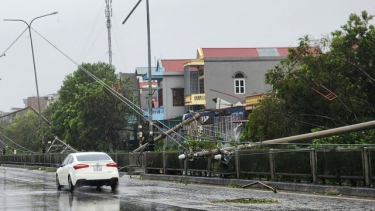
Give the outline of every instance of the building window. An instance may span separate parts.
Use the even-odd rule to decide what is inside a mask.
[[[204,84],[205,82],[204,67],[198,67],[198,93],[201,94],[205,93],[205,89]]]
[[[172,89],[173,97],[173,106],[184,106],[184,89],[180,88],[178,89]]]
[[[204,94],[204,77],[203,79],[199,79],[199,83],[198,92],[200,94]]]
[[[235,79],[234,83],[235,87],[235,94],[245,94],[245,80],[243,79]]]
[[[162,107],[163,105],[163,90],[161,89],[158,90],[158,95],[159,107]]]
[[[235,94],[245,94],[245,78],[246,78],[244,74],[240,72],[238,72],[234,75],[233,79],[234,77],[234,88]]]

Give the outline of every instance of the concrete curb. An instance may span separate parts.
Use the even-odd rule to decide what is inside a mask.
[[[370,197],[375,197],[375,188],[359,187],[335,186],[315,184],[285,183],[281,182],[261,181],[266,184],[274,187],[278,190],[283,190],[288,191],[309,193],[313,194],[316,193],[320,194],[339,195],[349,196]],[[205,184],[227,186],[232,185],[243,186],[257,181],[255,180],[227,179],[221,178],[199,177],[188,176],[174,175],[168,175],[146,174],[141,174],[141,179],[155,180],[159,180],[175,182],[188,182],[200,184]],[[256,188],[261,189],[264,187],[259,184],[249,187],[250,188]]]

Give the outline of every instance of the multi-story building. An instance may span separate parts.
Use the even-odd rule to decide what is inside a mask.
[[[47,101],[46,107],[50,106],[50,105],[58,100],[60,96],[58,93],[53,93],[55,94],[50,94],[45,97],[45,98]]]
[[[27,107],[29,106],[37,110],[39,109],[38,102],[38,97],[34,96],[35,97],[29,97],[23,100],[23,101],[25,105],[25,107]],[[48,97],[42,96],[43,97],[39,97],[39,99],[40,107],[41,111],[45,110],[47,106],[47,103]]]
[[[162,59],[157,61],[157,66],[155,71],[151,75],[151,79],[157,83],[155,90],[153,86],[154,97],[156,97],[153,109],[152,116],[153,120],[161,121],[168,126],[173,126],[181,121],[181,117],[184,113],[185,109],[184,98],[184,64],[191,60],[187,59],[180,59],[166,60]],[[148,73],[143,76],[143,80],[149,80]],[[179,118],[177,122],[175,118]],[[147,112],[144,114],[148,116]],[[148,111],[146,107],[145,111]]]
[[[239,125],[247,120],[247,116],[253,106],[246,108],[246,97],[250,96],[253,101],[268,93],[272,90],[271,86],[265,83],[265,75],[268,70],[273,68],[280,63],[281,60],[286,58],[288,52],[287,47],[279,47],[277,48],[198,48],[196,59],[186,59],[168,60],[164,59],[158,60],[156,70],[152,72],[150,78],[146,72],[143,76],[143,80],[151,79],[157,82],[157,87],[153,90],[156,103],[153,108],[153,120],[161,121],[170,127],[193,115],[188,112],[195,111],[205,111],[202,116],[199,127],[200,131],[194,134],[202,133],[216,137],[220,136],[226,141],[238,138]]]
[[[265,75],[268,70],[274,68],[281,60],[286,58],[288,51],[286,47],[280,48],[198,48],[197,53],[197,58],[188,62],[184,65],[185,85],[185,112],[191,110],[195,111],[201,109],[210,110],[212,111],[203,113],[204,117],[200,124],[193,127],[184,127],[188,134],[204,134],[207,136],[217,137],[224,141],[237,140],[240,132],[253,106],[246,106],[246,97],[251,96],[247,101],[261,99],[257,96],[263,96],[271,91],[272,87],[265,83]],[[192,115],[186,114],[183,119],[189,118]],[[190,129],[196,127],[201,131],[194,131]]]
[[[194,110],[198,108],[215,109],[217,103],[215,99],[220,98],[234,105],[239,102],[245,103],[245,96],[255,93],[266,93],[271,91],[272,87],[265,83],[265,74],[268,70],[274,68],[283,59],[288,55],[287,47],[280,48],[199,48],[197,51],[197,58],[185,64],[185,100],[186,110]]]
[[[50,94],[46,96],[43,96],[39,97],[40,108],[42,112],[43,111],[50,105],[58,100],[59,96],[58,92],[53,94]],[[34,96],[35,97],[28,97],[27,99],[23,99],[24,105],[25,103],[25,108],[30,106],[36,110],[39,110],[38,103],[38,98]]]

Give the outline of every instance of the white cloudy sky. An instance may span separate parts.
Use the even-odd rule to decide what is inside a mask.
[[[169,59],[176,59],[195,58],[197,47],[280,47],[297,45],[299,38],[305,35],[311,35],[318,39],[343,26],[351,13],[359,13],[364,10],[375,15],[375,0],[208,0],[150,0],[152,64],[156,58]],[[38,32],[76,62],[108,62],[108,42],[105,14],[105,0],[0,0],[0,54],[5,51],[27,26],[23,23],[3,21],[3,19],[22,19],[29,22],[36,17],[58,11],[57,15],[37,19],[31,26]],[[113,0],[112,5],[113,12],[112,21],[112,40],[113,62],[119,72],[134,72],[135,67],[148,66],[147,55],[146,1],[143,0],[125,25],[121,24],[138,0]],[[24,107],[22,99],[32,96],[36,96],[36,91],[33,66],[29,36],[26,32],[6,53],[5,57],[0,57],[0,111],[8,111],[13,107]],[[36,34],[32,31],[40,95],[42,96],[57,92],[66,76],[77,69],[76,65],[70,61]]]

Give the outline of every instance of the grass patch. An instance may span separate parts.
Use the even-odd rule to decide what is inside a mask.
[[[191,183],[190,181],[185,181],[183,180],[178,182],[186,185],[188,184],[192,184]]]
[[[32,167],[27,169],[31,170],[42,170],[42,168],[40,167]]]
[[[269,199],[263,199],[245,198],[241,198],[237,199],[229,199],[217,201],[220,203],[233,203],[250,204],[274,204],[279,202],[277,200]]]
[[[241,188],[241,186],[239,185],[233,184],[229,184],[228,187],[233,188]]]
[[[53,168],[49,168],[39,167],[31,167],[27,169],[30,170],[38,170],[48,172],[56,172],[57,169]]]

